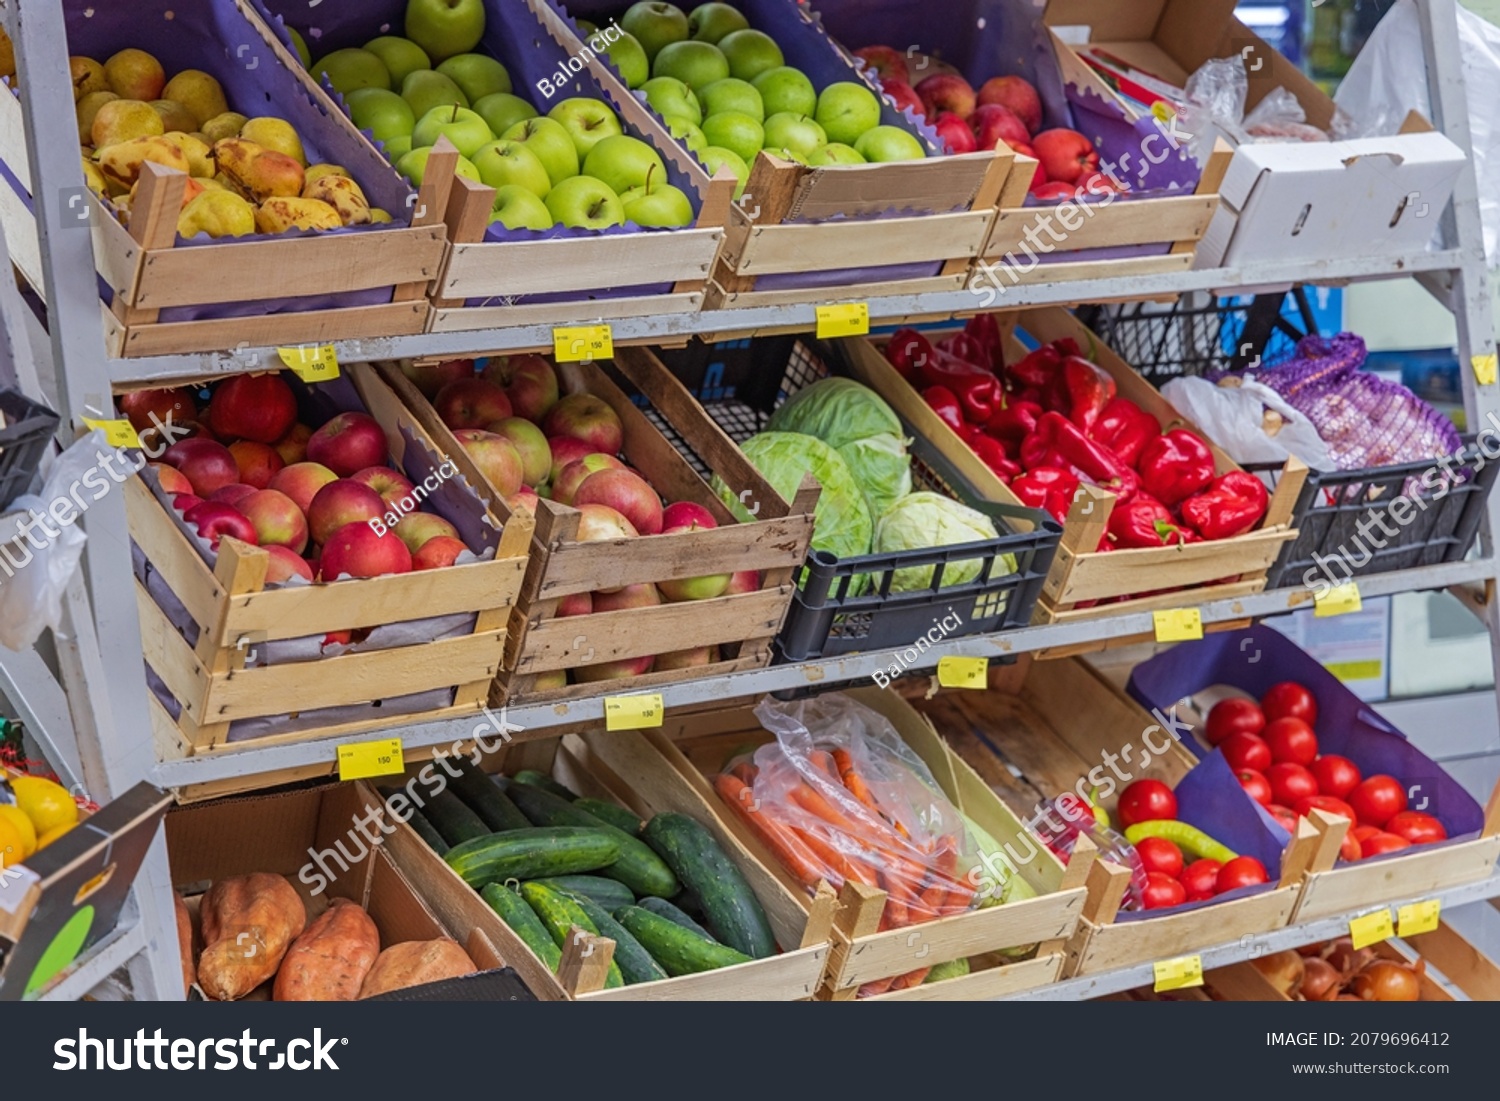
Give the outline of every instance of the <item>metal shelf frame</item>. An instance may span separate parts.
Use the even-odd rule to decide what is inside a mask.
[[[148,717],[143,665],[134,648],[139,632],[122,494],[98,501],[81,520],[89,539],[82,567],[69,591],[64,625],[54,637],[57,676],[38,653],[0,653],[0,692],[17,708],[59,771],[101,802],[143,779],[168,787],[254,778],[289,769],[334,768],[336,738],[262,748],[236,748],[188,759],[159,759]],[[205,355],[113,359],[106,351],[90,234],[82,231],[67,202],[85,186],[75,148],[50,136],[74,128],[63,14],[58,0],[0,0],[0,21],[14,41],[26,106],[25,119],[41,266],[40,296],[47,304],[47,346],[35,371],[18,345],[29,322],[0,297],[7,332],[17,334],[17,367],[27,392],[50,395],[64,418],[63,440],[72,440],[86,410],[105,410],[113,391],[268,369],[279,363],[274,347],[225,349]],[[1464,169],[1442,223],[1443,247],[1408,256],[1326,260],[1005,288],[992,302],[979,290],[870,300],[874,325],[960,317],[984,310],[1168,297],[1199,290],[1240,293],[1306,283],[1331,284],[1414,276],[1458,318],[1458,357],[1465,366],[1496,351],[1473,166]],[[181,998],[182,986],[164,837],[158,835],[118,929],[53,985],[48,997],[77,997],[124,964],[136,998]],[[661,689],[668,708],[862,681],[891,664],[891,655],[877,653],[789,665]],[[730,336],[814,330],[816,309],[811,305],[717,311],[615,322],[614,337],[622,343],[679,343],[694,335]],[[926,669],[949,654],[997,658],[1139,638],[1152,632],[1150,614],[1134,614],[945,642],[926,653]],[[1363,579],[1360,591],[1369,595],[1460,586],[1488,624],[1500,667],[1500,609],[1494,596],[1500,497],[1494,499],[1476,560]],[[429,359],[551,348],[551,329],[532,326],[336,343],[340,360]],[[1471,147],[1454,0],[1419,0],[1435,123],[1463,148]],[[514,707],[498,718],[532,737],[603,719],[602,697],[560,705]],[[1205,605],[1202,618],[1210,626],[1293,610],[1312,602],[1306,591],[1279,591]],[[472,739],[489,719],[480,714],[461,721],[389,728],[413,751]],[[1058,984],[1032,997],[1089,998],[1150,981],[1150,966]],[[1471,425],[1500,414],[1500,386],[1479,386],[1473,373],[1464,371],[1464,394]],[[1335,935],[1342,918],[1267,934],[1263,951]],[[1500,895],[1499,877],[1443,895],[1446,906]],[[1249,957],[1253,944],[1206,949],[1207,968]]]

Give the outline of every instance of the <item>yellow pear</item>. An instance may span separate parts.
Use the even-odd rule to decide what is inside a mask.
[[[225,112],[202,122],[201,131],[210,144],[239,135],[241,129],[248,120],[245,116],[232,112]]]
[[[217,178],[199,178],[198,183],[206,190],[214,190],[234,194],[234,192]]]
[[[104,66],[91,58],[75,56],[69,59],[70,71],[75,94],[75,103],[88,94],[109,90],[109,85]]]
[[[106,179],[97,164],[85,158],[82,162],[86,185],[89,189],[102,198],[106,196],[108,188]]]
[[[184,209],[205,190],[200,182],[190,177],[185,184],[183,198],[179,208]],[[127,196],[132,206],[136,200],[142,183],[138,179],[130,188]]]
[[[251,204],[239,196],[226,191],[207,188],[183,209],[178,221],[178,234],[187,239],[204,233],[212,238],[249,236],[256,231],[256,213]]]
[[[148,103],[124,99],[118,99],[103,104],[95,115],[91,128],[92,144],[101,151],[112,145],[138,138],[160,136],[166,132],[160,115]]]
[[[92,127],[96,116],[104,104],[120,100],[115,93],[109,91],[90,92],[78,101],[76,108],[80,144],[93,145]]]
[[[324,176],[332,175],[339,176],[349,176],[348,171],[341,166],[330,164],[318,164],[307,167],[305,174],[305,179],[308,184]]]
[[[115,197],[112,201],[119,220],[123,224],[128,225],[131,213],[133,197],[129,193]]]
[[[394,220],[390,213],[380,208],[371,208],[370,213],[370,220],[372,224],[391,224]]]
[[[179,146],[187,157],[191,167],[190,171],[192,176],[198,178],[211,178],[217,170],[213,154],[209,145],[196,135],[172,131],[164,136]]]
[[[190,132],[196,128],[198,122],[191,112],[180,103],[166,99],[159,99],[151,103],[152,108],[160,115],[166,132]]]
[[[298,197],[276,197],[264,201],[256,212],[256,228],[260,233],[279,234],[293,228],[319,230],[340,228],[343,224],[337,211],[327,204],[317,200]]]
[[[164,71],[160,63],[153,55],[138,49],[125,49],[110,57],[103,66],[110,88],[123,98],[149,102],[160,98],[166,82]]]
[[[302,166],[292,158],[242,138],[231,138],[216,143],[213,150],[220,174],[231,188],[243,196],[257,203],[272,197],[299,197],[305,182]]]
[[[118,184],[133,185],[139,177],[142,164],[148,161],[188,174],[190,165],[187,157],[177,145],[162,136],[137,138],[114,144],[102,150],[99,156],[99,167],[108,181]]]
[[[368,202],[362,190],[354,180],[346,176],[326,175],[306,185],[302,194],[304,198],[315,199],[326,203],[336,210],[344,226],[370,224],[370,210]]]
[[[178,73],[167,83],[162,94],[163,98],[180,103],[197,119],[194,128],[229,110],[223,90],[216,78],[201,70],[189,69]]]
[[[270,117],[251,118],[240,130],[241,137],[292,158],[302,167],[306,167],[307,162],[302,143],[294,128],[282,119]]]

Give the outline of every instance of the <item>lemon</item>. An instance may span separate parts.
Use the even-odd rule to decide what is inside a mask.
[[[61,825],[40,835],[37,840],[37,851],[42,850],[65,834],[71,831],[74,826],[68,825]]]
[[[17,777],[10,781],[17,804],[30,820],[37,833],[47,833],[63,825],[75,825],[78,819],[78,808],[65,788],[53,781],[37,777]]]
[[[29,817],[16,806],[0,805],[0,821],[8,822],[22,840],[21,858],[30,857],[37,849],[37,833]]]
[[[26,842],[24,837],[16,827],[11,818],[0,818],[0,868],[12,866],[22,861]]]

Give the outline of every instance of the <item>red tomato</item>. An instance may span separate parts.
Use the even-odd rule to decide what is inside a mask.
[[[1174,878],[1180,876],[1184,868],[1184,860],[1181,850],[1173,843],[1163,838],[1155,837],[1144,837],[1135,847],[1147,872],[1158,872]]]
[[[1258,703],[1251,699],[1237,697],[1225,699],[1214,705],[1207,716],[1205,736],[1209,746],[1216,747],[1232,734],[1242,732],[1259,735],[1267,723],[1265,717]]]
[[[1447,839],[1448,835],[1446,829],[1440,820],[1425,813],[1413,811],[1402,811],[1393,816],[1385,825],[1386,832],[1403,838],[1414,845],[1424,844]]]
[[[1223,865],[1211,859],[1201,859],[1187,866],[1180,877],[1180,881],[1185,889],[1188,902],[1212,898],[1217,892],[1217,879]]]
[[[1254,857],[1239,856],[1223,865],[1217,876],[1216,883],[1216,892],[1221,894],[1238,888],[1268,882],[1268,876],[1264,865]]]
[[[1360,784],[1363,778],[1359,768],[1348,758],[1337,755],[1326,755],[1318,758],[1309,766],[1318,783],[1321,794],[1344,799]]]
[[[1289,762],[1308,767],[1317,759],[1318,747],[1317,737],[1311,726],[1301,719],[1286,717],[1269,722],[1262,735],[1267,742],[1275,762]]]
[[[1303,799],[1318,794],[1318,785],[1313,775],[1304,765],[1288,762],[1279,762],[1270,766],[1265,772],[1265,777],[1270,785],[1274,801],[1294,807]]]
[[[1119,798],[1117,810],[1119,821],[1124,828],[1145,821],[1176,819],[1178,811],[1176,798],[1169,787],[1161,781],[1148,779],[1133,782],[1124,789]]]
[[[1142,893],[1143,905],[1146,910],[1162,909],[1183,904],[1187,899],[1187,892],[1183,885],[1171,876],[1158,871],[1147,871],[1147,881]]]
[[[1307,816],[1312,809],[1317,809],[1329,814],[1349,820],[1351,824],[1351,834],[1357,821],[1353,808],[1344,800],[1325,795],[1312,795],[1301,800],[1295,805],[1298,815]]]
[[[1357,825],[1349,832],[1353,836],[1362,844],[1370,838],[1382,832],[1378,827],[1366,825]]]
[[[1364,856],[1362,845],[1353,835],[1352,829],[1345,834],[1340,850],[1340,856],[1344,861],[1352,862],[1360,860]]]
[[[1242,769],[1235,774],[1242,787],[1253,800],[1263,806],[1269,807],[1273,800],[1272,788],[1266,777],[1258,771],[1251,769]]]
[[[1269,723],[1283,717],[1297,718],[1315,727],[1318,709],[1316,700],[1307,688],[1294,682],[1281,682],[1271,687],[1261,699],[1261,705]]]
[[[1229,736],[1220,747],[1230,768],[1237,772],[1243,769],[1251,769],[1262,772],[1273,763],[1270,748],[1260,736],[1243,732],[1239,732]]]
[[[1295,835],[1299,816],[1291,810],[1278,804],[1272,803],[1265,808],[1271,815],[1288,833]]]
[[[1366,779],[1349,794],[1348,801],[1356,813],[1359,822],[1383,828],[1394,815],[1407,809],[1406,793],[1400,782],[1388,775],[1376,775]]]
[[[1381,831],[1361,843],[1362,857],[1371,857],[1402,850],[1411,847],[1411,843],[1405,839],[1394,834]]]

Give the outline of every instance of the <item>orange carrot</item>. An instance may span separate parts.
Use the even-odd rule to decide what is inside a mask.
[[[839,772],[833,758],[826,750],[811,750],[808,756],[809,763],[836,784],[840,784]]]
[[[892,984],[890,990],[900,990],[913,988],[921,984],[930,972],[932,968],[921,968],[896,978]]]
[[[860,987],[857,996],[861,998],[871,997],[888,992],[896,980],[891,978],[869,982]]]
[[[741,780],[744,784],[753,785],[759,771],[751,762],[743,761],[733,767],[728,773]]]
[[[880,873],[880,882],[887,895],[887,900],[883,916],[888,916],[891,928],[901,928],[911,923],[908,909],[908,900],[912,897],[909,889],[895,876],[883,868]]]
[[[757,810],[750,809],[753,804],[753,791],[735,775],[723,774],[714,779],[715,789],[726,803],[767,846],[792,876],[805,887],[812,888],[825,875],[816,855],[802,841],[790,827]]]

